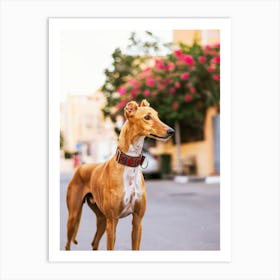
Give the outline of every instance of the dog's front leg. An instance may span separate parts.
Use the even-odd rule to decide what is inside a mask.
[[[115,241],[116,237],[116,228],[118,221],[118,219],[114,218],[108,218],[106,223],[107,241],[107,250],[114,250]]]
[[[132,240],[132,250],[138,250],[140,249],[140,245],[142,233],[142,217],[139,215],[135,213],[133,214],[132,225],[132,232],[131,236]]]

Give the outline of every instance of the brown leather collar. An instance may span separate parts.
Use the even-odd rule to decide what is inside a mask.
[[[136,167],[142,164],[145,158],[142,153],[140,156],[136,157],[130,156],[124,153],[118,148],[117,147],[116,156],[116,161],[121,164],[127,166],[132,167]]]

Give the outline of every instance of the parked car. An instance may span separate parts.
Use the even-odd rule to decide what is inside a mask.
[[[145,159],[142,165],[142,171],[145,178],[160,178],[161,176],[160,164],[159,157],[150,153],[147,149],[144,148],[143,150],[143,154],[145,157]]]

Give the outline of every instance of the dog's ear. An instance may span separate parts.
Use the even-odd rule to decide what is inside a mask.
[[[138,104],[134,101],[131,101],[127,103],[125,109],[124,108],[125,116],[128,119],[134,116],[134,115],[138,108]]]
[[[150,106],[150,103],[145,99],[141,101],[140,107],[143,107],[148,106],[146,107]]]

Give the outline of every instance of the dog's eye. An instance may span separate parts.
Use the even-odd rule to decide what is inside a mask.
[[[147,115],[143,118],[146,120],[150,120],[151,118],[151,116],[149,115]]]

